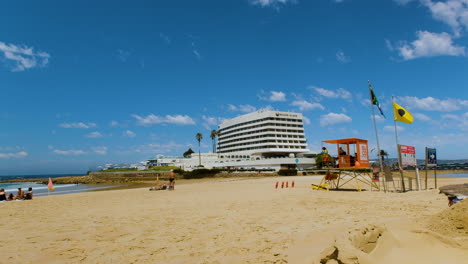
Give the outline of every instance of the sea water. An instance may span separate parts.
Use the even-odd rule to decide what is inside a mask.
[[[464,178],[468,178],[468,173],[453,173],[443,174],[437,173],[437,177],[451,177]],[[428,175],[429,177],[433,177],[434,175],[434,173],[429,172]]]
[[[49,190],[46,184],[40,184],[33,182],[11,182],[9,183],[0,183],[0,189],[5,189],[5,193],[8,195],[11,193],[16,196],[18,188],[22,188],[26,192],[31,187],[35,196],[58,195],[63,194],[83,192],[93,190],[109,188],[114,186],[109,185],[105,185],[79,184],[54,184],[54,190],[52,191]],[[29,179],[48,179],[49,177],[53,180],[53,179],[58,177],[71,176],[68,174],[66,175],[33,175],[11,176],[0,176],[0,180]],[[74,176],[84,176],[82,175],[71,175]]]

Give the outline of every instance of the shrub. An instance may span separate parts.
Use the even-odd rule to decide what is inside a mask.
[[[278,171],[278,175],[283,176],[297,176],[297,170],[295,169],[282,169]]]
[[[212,177],[216,174],[220,172],[220,170],[218,169],[197,169],[189,172],[185,172],[183,173],[183,177],[186,179],[199,179],[208,177]]]
[[[175,168],[177,169],[173,169],[173,172],[177,174],[184,174],[184,170],[183,170],[179,168]]]
[[[146,170],[149,171],[167,171],[179,169],[181,168],[174,166],[154,166]]]

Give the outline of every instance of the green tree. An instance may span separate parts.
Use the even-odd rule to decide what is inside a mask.
[[[334,158],[329,155],[325,153],[321,153],[316,156],[316,166],[318,169],[322,169],[323,167],[330,166],[330,165],[335,163]],[[327,155],[328,157],[328,161],[326,162],[325,163],[324,159]]]
[[[384,149],[380,150],[379,156],[381,156],[382,160],[383,163],[385,160],[384,156],[385,157],[388,157],[388,153],[384,150],[382,150]]]
[[[218,131],[214,130],[212,130],[210,134],[210,138],[212,139],[212,143],[213,153],[216,153],[216,144],[215,140],[218,135]]]
[[[197,142],[198,140],[199,148],[199,165],[201,168],[201,153],[200,151],[201,141],[203,138],[203,137],[202,133],[197,133],[196,136]]]
[[[191,157],[189,156],[195,152],[190,148],[185,152],[183,153],[183,157],[186,158]]]

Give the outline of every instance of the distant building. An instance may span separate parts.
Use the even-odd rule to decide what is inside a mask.
[[[267,110],[261,110],[259,111],[244,115],[231,119],[223,121],[219,128],[219,132],[217,152],[223,156],[230,157],[248,156],[253,155],[261,157],[290,157],[295,156],[300,153],[308,152],[304,131],[302,114],[298,113],[283,112]]]
[[[159,157],[155,163],[159,166],[176,166],[186,170],[191,170],[199,167],[200,160],[204,168],[216,168],[273,169],[278,170],[282,168],[291,168],[306,169],[315,166],[315,153],[311,153],[307,147],[303,123],[303,117],[301,113],[284,112],[268,110],[260,110],[255,112],[240,116],[232,119],[224,120],[219,126],[219,130],[220,134],[218,138],[217,149],[217,153],[194,153],[188,158]]]

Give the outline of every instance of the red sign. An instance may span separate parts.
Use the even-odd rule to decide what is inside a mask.
[[[417,165],[416,160],[416,156],[415,147],[411,146],[400,145],[400,150],[402,166],[415,166]]]

